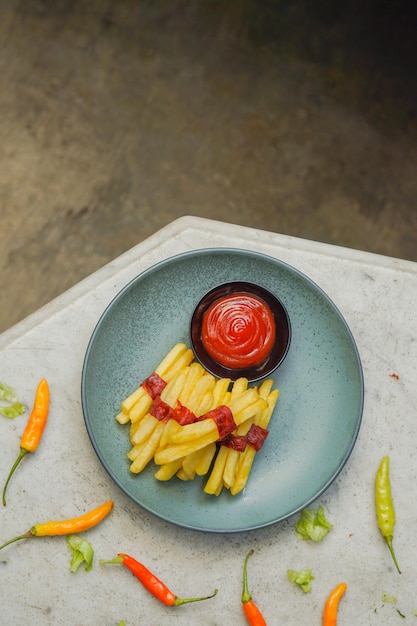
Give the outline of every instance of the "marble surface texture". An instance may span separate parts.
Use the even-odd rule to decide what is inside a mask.
[[[349,588],[340,605],[338,623],[360,626],[395,624],[400,614],[416,620],[417,602],[415,591],[417,538],[415,531],[415,503],[417,496],[417,390],[414,379],[417,366],[417,263],[396,259],[201,218],[182,217],[148,238],[0,336],[0,380],[13,386],[24,403],[31,405],[36,384],[42,376],[48,378],[52,392],[49,423],[37,453],[25,458],[9,486],[8,505],[1,510],[0,543],[29,529],[34,523],[76,516],[110,498],[116,503],[110,516],[86,536],[96,550],[93,571],[69,573],[69,551],[63,538],[28,539],[9,546],[0,553],[1,622],[11,625],[116,626],[122,619],[129,625],[161,626],[171,624],[219,626],[226,620],[237,625],[246,623],[240,605],[242,560],[248,549],[256,551],[250,562],[250,588],[269,625],[320,624],[325,598],[334,585],[344,579]],[[357,343],[364,371],[365,397],[362,425],[356,445],[343,471],[316,504],[322,504],[334,528],[320,545],[300,541],[294,534],[295,517],[263,529],[228,535],[206,533],[179,528],[150,514],[131,501],[108,477],[92,447],[85,427],[80,398],[81,369],[88,342],[103,309],[128,281],[156,262],[187,250],[223,246],[253,250],[278,258],[306,274],[330,296],[346,320]],[[181,596],[202,595],[217,587],[220,593],[212,600],[173,609],[158,604],[126,570],[100,567],[99,558],[111,559],[120,551],[136,554]],[[397,573],[376,525],[374,502],[374,478],[380,459],[389,453],[397,520],[394,543],[402,574]],[[3,479],[17,454],[25,417],[0,421],[1,463]],[[287,581],[287,569],[313,568],[313,590],[306,594]],[[397,598],[397,603],[389,602],[384,594]]]

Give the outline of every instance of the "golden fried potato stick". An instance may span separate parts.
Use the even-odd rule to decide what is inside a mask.
[[[178,431],[173,433],[169,441],[170,444],[177,444],[194,441],[203,436],[213,432],[217,434],[217,426],[213,420],[208,419],[195,422],[184,426]],[[236,425],[238,425],[246,419],[245,414],[241,419],[240,415],[244,409],[248,409],[249,406],[259,400],[258,391],[254,388],[250,388],[234,399],[231,399],[227,406],[229,407],[233,415]]]
[[[176,384],[176,389],[180,387],[179,379],[182,375],[181,381],[183,382],[183,374],[188,366],[188,363],[192,355],[191,351],[186,351],[186,353],[182,354],[175,362],[171,368],[167,373],[164,380],[167,384],[161,394],[161,398],[168,402],[166,398],[172,388],[172,384]],[[129,413],[129,418],[132,423],[135,423],[143,418],[149,410],[153,401],[147,392],[132,408]]]
[[[214,474],[213,479],[208,482],[207,493],[211,493],[215,494],[219,488],[220,480],[222,480],[223,485],[230,489],[234,483],[240,461],[244,453],[235,450],[226,446],[221,446],[221,450],[224,449],[218,456],[215,463],[213,467]],[[242,422],[236,430],[234,434],[241,436],[245,436],[248,432],[252,423],[259,422],[261,412],[265,411],[268,406],[268,402],[258,403],[258,411],[250,418]],[[262,383],[258,392],[260,397],[266,400],[273,384],[273,379],[268,379]],[[248,381],[244,379],[238,379],[235,383],[232,393],[232,398],[234,393],[237,395],[247,389]],[[218,475],[222,472],[222,476]],[[218,463],[216,468],[216,462]]]
[[[132,424],[130,436],[130,440],[134,447],[128,452],[128,458],[133,461],[130,470],[134,473],[138,473],[143,470],[153,457],[160,444],[160,440],[165,429],[165,423],[159,420],[148,412],[138,423]],[[183,368],[169,381],[161,393],[161,399],[171,407],[175,404],[184,384],[187,375],[186,368]]]
[[[223,486],[223,477],[224,469],[226,462],[228,454],[228,449],[224,446],[220,446],[220,448],[217,455],[211,472],[209,478],[204,487],[204,492],[211,495],[217,495],[220,493]]]
[[[195,467],[195,471],[198,476],[203,476],[207,474],[210,468],[212,462],[217,450],[217,447],[215,443],[211,443],[204,448],[200,452],[199,459]]]
[[[188,455],[182,459],[182,467],[180,473],[176,476],[181,479],[192,479],[197,475],[202,476],[208,473],[212,462],[217,450],[216,444],[213,442],[207,446]],[[231,395],[229,391],[230,379],[217,379],[212,392],[210,391],[204,395],[196,411],[196,415],[202,415],[211,410],[225,403],[225,400],[230,401]]]
[[[243,490],[247,483],[249,476],[256,455],[256,451],[252,446],[247,445],[244,451],[241,455],[234,482],[230,489],[231,495],[236,495]],[[274,391],[270,392],[267,398],[267,407],[261,411],[255,423],[261,427],[267,429],[279,395],[279,390],[275,389]]]
[[[151,460],[154,456],[155,452],[158,448],[161,435],[164,428],[164,424],[162,422],[158,422],[157,426],[150,437],[145,443],[143,448],[130,466],[130,471],[133,473],[137,473],[141,472],[144,468]]]
[[[170,419],[166,422],[164,430],[161,437],[160,444],[160,448],[164,448],[169,442],[174,433],[181,429],[181,425],[174,419]]]
[[[127,414],[122,411],[122,415],[127,417],[130,422],[134,424],[139,422],[148,412],[151,406],[153,401],[150,395],[146,391],[138,400]],[[120,423],[120,413],[117,418]]]
[[[182,433],[186,429],[202,424],[204,426],[199,430],[194,430],[193,436],[188,436],[184,442],[180,437],[180,442],[170,443],[164,448],[159,448],[155,455],[155,463],[159,465],[176,460],[217,441],[219,435],[217,426],[213,420],[209,418],[183,427],[178,432],[173,435],[172,439],[176,439],[177,435]],[[230,403],[230,408],[236,407],[241,409],[235,413],[232,412],[235,422],[239,424],[250,418],[259,410],[260,406],[267,404],[265,400],[259,397],[256,389],[249,389],[244,394]],[[256,398],[248,407],[243,404],[244,400],[252,399]]]
[[[139,444],[146,439],[150,437],[158,422],[158,421],[154,416],[148,413],[138,422],[132,422],[130,430],[130,440],[133,445]],[[181,370],[165,387],[161,394],[161,399],[171,406],[176,400],[182,388],[186,374],[185,370]]]
[[[177,343],[174,346],[163,359],[154,371],[164,380],[168,382],[176,373],[180,369],[191,362],[195,358],[192,350],[182,343]],[[121,411],[115,418],[122,424],[128,423],[130,417],[129,415],[135,405],[145,397],[150,398],[143,386],[141,384],[137,389],[124,400],[121,405]],[[144,414],[148,411],[151,404],[147,401],[144,405],[148,404]]]
[[[139,423],[132,424],[130,432],[130,441],[132,445],[136,445],[140,444],[144,441],[150,437],[158,422],[149,412]]]
[[[167,481],[171,479],[181,468],[183,459],[181,458],[172,462],[164,464],[160,466],[155,474],[155,478],[161,481]]]
[[[248,386],[248,379],[244,377],[242,377],[235,380],[231,389],[231,398],[234,399],[241,395],[247,390]]]
[[[187,476],[194,479],[196,472],[196,466],[200,459],[201,455],[207,447],[202,449],[194,452],[185,456],[182,460],[182,472]]]
[[[215,430],[197,439],[180,444],[167,445],[167,447],[160,449],[156,452],[154,460],[157,465],[162,465],[178,459],[181,459],[187,455],[208,445],[215,442],[218,438],[217,427]]]
[[[229,390],[231,383],[231,378],[221,378],[216,381],[216,384],[213,390],[213,403],[211,408],[213,409],[229,402],[231,398],[231,393]]]
[[[186,404],[187,408],[191,411],[197,416],[198,415],[199,407],[204,397],[207,393],[212,393],[215,386],[216,380],[212,374],[205,373],[195,384],[188,397]]]
[[[259,388],[259,395],[265,399],[268,399],[268,397],[272,389],[273,383],[274,382],[272,378],[264,380]]]
[[[242,452],[226,446],[227,451],[227,455],[223,473],[223,482],[224,486],[230,489],[234,482]],[[234,433],[238,436],[245,436],[256,419],[256,413],[255,415],[241,424]],[[258,413],[265,408],[261,405],[259,408]]]
[[[187,369],[187,378],[184,384],[184,386],[179,397],[179,400],[183,406],[188,406],[188,399],[190,394],[194,388],[197,382],[205,373],[205,371],[201,364],[195,361],[191,362]]]
[[[213,442],[205,447],[187,455],[182,460],[182,470],[184,474],[190,478],[194,478],[197,475],[202,476],[207,474],[217,450],[217,445]]]
[[[209,470],[217,449],[216,444],[213,442],[203,448],[185,456],[184,458],[162,465],[161,469],[167,467],[165,471],[158,471],[155,476],[158,478],[161,476],[163,480],[169,480],[167,476],[172,477],[176,472],[170,470],[177,464],[181,462],[182,467],[177,468],[182,470],[178,477],[184,480],[186,477],[191,480],[195,475],[204,476]],[[209,391],[205,394],[196,410],[196,414],[202,414],[223,404],[231,399],[231,394],[228,390],[230,385],[230,379],[224,378],[220,378],[216,380],[212,393]],[[181,430],[181,426],[174,420],[170,420],[167,424],[160,442],[160,449],[165,446],[172,433]],[[198,365],[201,371],[199,377],[204,370],[201,365],[192,363],[189,368],[193,368],[193,365]],[[185,398],[186,393],[182,393],[179,399],[181,403]],[[208,403],[211,396],[211,404]],[[193,379],[195,382],[195,375]]]

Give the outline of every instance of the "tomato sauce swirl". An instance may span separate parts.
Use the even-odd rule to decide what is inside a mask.
[[[202,320],[202,342],[207,353],[215,360],[223,366],[233,369],[257,366],[265,361],[272,349],[275,340],[276,332],[274,315],[266,302],[259,297],[245,292],[239,292],[222,297],[214,301],[205,313]]]

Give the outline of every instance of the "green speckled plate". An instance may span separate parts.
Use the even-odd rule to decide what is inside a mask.
[[[361,363],[353,337],[341,314],[325,293],[307,277],[289,265],[262,254],[236,249],[215,248],[188,252],[168,259],[148,269],[126,285],[105,310],[93,333],[86,352],[82,375],[82,403],[86,425],[93,447],[104,467],[121,489],[140,505],[157,516],[180,526],[203,531],[228,533],[256,529],[284,520],[308,505],[325,491],[339,474],[354,447],[361,422],[364,390]],[[292,324],[292,342],[285,361],[272,377],[280,393],[265,445],[257,456],[247,486],[242,493],[234,497],[225,489],[219,497],[203,494],[204,478],[183,482],[175,477],[170,482],[159,482],[154,477],[155,467],[152,463],[139,476],[130,473],[126,455],[129,448],[129,426],[122,426],[115,419],[121,403],[155,368],[173,345],[180,341],[189,345],[189,323],[194,308],[205,293],[220,283],[238,280],[253,281],[275,293],[287,309]]]

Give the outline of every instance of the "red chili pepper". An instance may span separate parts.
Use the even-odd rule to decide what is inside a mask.
[[[243,579],[242,605],[247,621],[250,626],[268,626],[261,612],[253,600],[248,588],[247,573],[247,563],[250,557],[254,552],[253,548],[247,555],[244,562]]]
[[[326,601],[323,613],[323,626],[336,626],[337,620],[337,615],[339,603],[347,588],[346,583],[339,583],[331,592],[328,597]]]
[[[6,504],[6,492],[8,484],[15,470],[25,455],[36,450],[39,444],[47,421],[49,410],[49,387],[46,380],[42,378],[37,388],[34,404],[32,411],[20,441],[20,452],[16,460],[11,469],[3,489],[2,500],[4,507]]]
[[[111,560],[100,560],[100,564],[122,564],[128,568],[138,579],[149,592],[162,603],[168,606],[177,606],[192,602],[196,602],[212,598],[217,594],[218,590],[216,589],[213,594],[204,597],[200,597],[183,599],[172,593],[168,587],[147,568],[141,563],[127,554],[119,553],[115,559]]]

